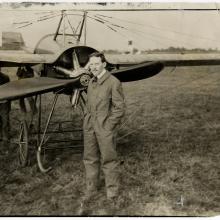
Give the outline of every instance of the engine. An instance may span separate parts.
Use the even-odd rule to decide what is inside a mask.
[[[85,46],[78,46],[76,47],[72,47],[64,51],[53,64],[45,64],[45,66],[43,76],[66,79],[75,78],[79,77],[79,86],[83,87],[87,87],[90,80],[92,76],[88,70],[87,65],[89,59],[89,55],[92,53],[98,51],[93,48]]]

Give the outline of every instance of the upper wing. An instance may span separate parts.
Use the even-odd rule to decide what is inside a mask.
[[[19,98],[31,96],[45,93],[57,90],[61,90],[69,86],[77,86],[79,81],[79,78],[71,79],[59,79],[44,77],[41,77],[37,78],[28,78],[10,82],[0,86],[0,100],[14,100]]]
[[[148,62],[146,63],[145,63],[134,65],[117,70],[113,70],[111,73],[116,77],[122,82],[126,82],[140,80],[151,77],[157,74],[163,69],[164,65],[160,62]]]

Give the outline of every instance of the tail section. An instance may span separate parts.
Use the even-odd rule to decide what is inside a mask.
[[[2,32],[2,47],[0,49],[5,50],[23,50],[25,45],[23,38],[21,33],[15,32]]]

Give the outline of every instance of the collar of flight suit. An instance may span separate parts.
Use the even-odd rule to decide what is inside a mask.
[[[106,73],[106,69],[102,69],[104,70],[98,75],[97,74],[97,79],[99,79]]]
[[[110,77],[110,73],[106,70],[106,72],[104,73],[102,77],[97,80],[98,84],[100,84],[101,85],[104,81]]]
[[[101,76],[102,77],[97,79],[97,83],[100,85],[107,79],[110,77],[110,73],[106,70],[106,72]]]

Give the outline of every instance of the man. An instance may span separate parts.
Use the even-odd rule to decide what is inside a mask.
[[[25,67],[21,66],[23,67],[18,67],[17,73],[16,73],[18,77],[18,79],[21,79],[34,77],[34,72],[32,68],[28,65],[23,66]],[[27,99],[29,103],[31,111],[32,112],[35,114],[36,112],[37,114],[37,107],[35,101],[36,100],[32,97],[28,97]],[[24,98],[22,98],[19,100],[19,104],[22,112],[26,113],[27,112],[27,108],[26,103]]]
[[[11,106],[9,101],[1,101],[0,104],[0,141],[8,142],[9,140],[10,123],[9,120],[9,114]],[[2,85],[9,82],[10,80],[8,76],[0,72],[0,85]]]
[[[125,105],[121,82],[106,70],[106,61],[104,55],[101,53],[96,52],[91,54],[89,60],[89,69],[94,76],[88,84],[87,99],[84,122],[84,158],[83,158],[86,174],[86,189],[85,200],[91,200],[96,193],[98,188],[101,164],[105,178],[105,182],[107,197],[110,200],[117,198],[119,189],[119,166],[116,149],[116,140],[117,128],[124,114],[125,109]]]

